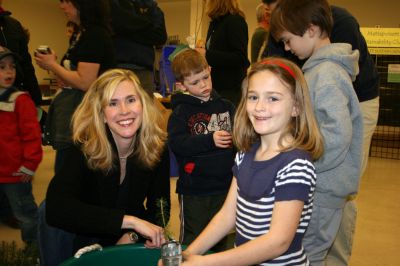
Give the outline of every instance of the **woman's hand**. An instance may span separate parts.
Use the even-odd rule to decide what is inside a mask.
[[[144,246],[148,248],[159,248],[165,241],[164,232],[163,228],[146,221],[133,216],[125,215],[123,220],[122,229],[133,229],[143,237],[147,239]]]
[[[138,226],[134,229],[142,236],[147,239],[144,245],[145,247],[150,248],[159,248],[166,241],[164,236],[164,232],[163,228],[160,227],[144,220],[139,219],[139,221]]]
[[[36,62],[37,65],[41,68],[45,70],[51,71],[54,64],[57,64],[57,57],[53,50],[52,51],[51,49],[49,54],[44,54],[36,51],[34,54],[34,58]]]

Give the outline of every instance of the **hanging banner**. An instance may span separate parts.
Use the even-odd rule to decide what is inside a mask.
[[[391,28],[369,27],[362,27],[360,29],[367,43],[368,49],[371,54],[378,55],[400,55],[400,28]]]

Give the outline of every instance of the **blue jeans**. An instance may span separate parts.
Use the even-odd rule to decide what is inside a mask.
[[[22,239],[25,242],[32,242],[36,241],[37,237],[37,227],[38,209],[33,196],[32,191],[32,186],[31,181],[27,183],[4,183],[0,184],[0,191],[5,194],[7,198],[12,211],[16,219],[19,221],[21,229]]]
[[[60,264],[64,261],[73,256],[73,246],[74,234],[68,232],[58,228],[50,226],[47,224],[45,216],[46,216],[45,207],[46,205],[44,200],[40,205],[38,213],[39,215],[38,236],[38,240],[39,250],[40,254],[41,266],[55,266]]]
[[[13,216],[13,215],[9,201],[5,193],[1,190],[0,191],[0,220],[1,220],[8,217]]]
[[[40,254],[41,266],[56,266],[60,264],[74,255],[76,251],[82,247],[98,243],[98,238],[87,237],[68,232],[59,228],[48,225],[46,221],[46,202],[44,201],[40,204],[38,213],[39,217],[38,234],[38,242],[39,250]]]

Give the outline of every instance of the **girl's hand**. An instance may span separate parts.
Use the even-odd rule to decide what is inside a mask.
[[[183,259],[183,263],[180,264],[180,266],[204,266],[204,257],[200,255],[185,255]]]
[[[232,146],[232,136],[229,132],[225,131],[221,130],[223,131],[215,131],[213,134],[213,139],[216,146],[220,148],[228,148]]]

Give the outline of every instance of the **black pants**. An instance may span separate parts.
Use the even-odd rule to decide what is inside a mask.
[[[180,237],[180,242],[184,245],[188,245],[194,241],[197,237],[205,228],[217,212],[219,211],[223,204],[227,195],[225,192],[224,194],[208,196],[195,196],[179,195],[180,207],[180,218],[181,222]],[[215,252],[223,251],[233,247],[232,237],[227,236],[215,245],[211,250]]]

